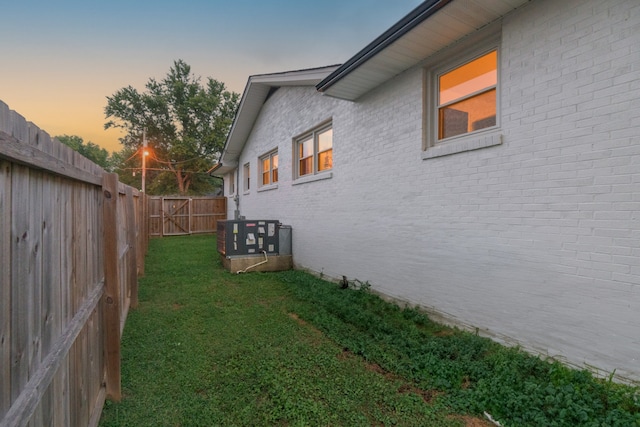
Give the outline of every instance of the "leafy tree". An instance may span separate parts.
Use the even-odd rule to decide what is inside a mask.
[[[111,160],[113,171],[117,173],[121,182],[136,188],[141,188],[142,169],[141,168],[141,150],[129,147],[125,147],[121,151],[112,153]],[[175,176],[170,170],[157,167],[159,164],[153,159],[153,155],[147,158],[147,164],[150,165],[147,169],[147,175],[146,192],[150,195],[175,195],[180,194]],[[220,183],[217,178],[213,177],[206,173],[193,174],[193,180],[186,194],[191,195],[199,195],[210,194],[214,192],[220,187]]]
[[[107,170],[111,170],[111,164],[109,154],[107,150],[91,142],[84,143],[84,139],[78,136],[61,135],[56,137],[59,141],[68,146],[93,162]]]
[[[120,89],[112,96],[107,98],[105,129],[115,127],[124,129],[126,134],[121,140],[124,147],[136,151],[142,146],[143,131],[145,130],[151,153],[146,164],[151,169],[158,169],[162,173],[155,177],[161,182],[149,181],[149,189],[166,181],[162,174],[171,174],[175,180],[175,189],[181,194],[206,192],[212,182],[206,174],[221,151],[238,104],[239,94],[225,90],[225,84],[209,77],[204,85],[192,74],[190,66],[181,60],[176,60],[164,79],[158,81],[152,78],[145,85],[146,91],[141,93],[131,86]]]
[[[134,149],[125,147],[120,151],[113,153],[111,157],[112,170],[119,175],[119,181],[127,185],[141,189],[140,158],[136,149]]]

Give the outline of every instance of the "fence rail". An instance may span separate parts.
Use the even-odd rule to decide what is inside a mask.
[[[105,398],[120,399],[120,338],[129,308],[137,305],[137,277],[143,270],[148,237],[147,198],[136,190],[118,183],[117,175],[105,173],[101,168],[51,137],[0,102],[0,427],[49,425],[80,426],[97,425]]]

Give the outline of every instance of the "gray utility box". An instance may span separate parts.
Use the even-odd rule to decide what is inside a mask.
[[[292,227],[289,225],[283,225],[281,224],[279,228],[279,255],[292,255]]]
[[[279,254],[280,248],[279,236],[281,224],[276,220],[228,220],[217,222],[217,248],[219,253],[226,257],[256,255],[261,255],[264,251],[268,255],[275,255]]]

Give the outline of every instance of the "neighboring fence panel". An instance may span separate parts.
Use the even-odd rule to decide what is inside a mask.
[[[163,227],[162,208],[162,198],[158,197],[148,197],[148,205],[149,227],[149,236],[162,236]]]
[[[212,233],[217,231],[217,220],[226,220],[227,201],[227,197],[216,197],[214,198],[192,198],[191,215],[192,216],[191,223],[192,233]]]
[[[0,102],[0,426],[46,425],[75,426],[97,425],[106,394],[116,399],[120,397],[119,346],[122,327],[129,306],[134,307],[137,300],[137,267],[146,250],[146,227],[141,223],[145,197],[133,189],[122,186],[112,194],[116,220],[111,228],[102,222],[108,209],[101,168],[57,141]],[[105,236],[117,242],[116,278],[105,278]],[[105,298],[105,290],[117,288],[121,293],[115,302]],[[108,329],[113,317],[117,317],[117,329]],[[117,313],[109,313],[109,304],[117,306]]]
[[[158,236],[181,235],[203,233],[214,233],[217,228],[217,221],[226,219],[226,197],[149,197],[149,219],[151,236]]]

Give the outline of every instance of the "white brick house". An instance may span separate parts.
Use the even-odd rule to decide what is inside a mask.
[[[236,213],[250,219],[277,219],[293,227],[293,252],[295,265],[336,279],[343,275],[369,282],[378,293],[423,307],[447,321],[580,367],[590,366],[635,381],[640,380],[640,2],[636,0],[428,0],[342,65],[250,77],[216,174],[224,176],[230,218]]]

